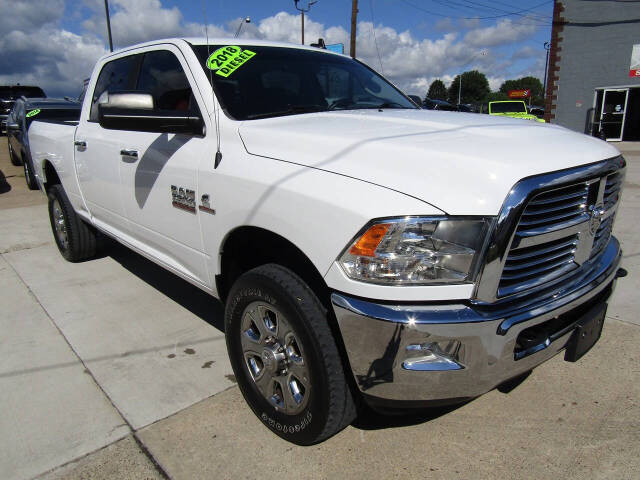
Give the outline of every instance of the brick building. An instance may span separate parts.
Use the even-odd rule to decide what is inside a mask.
[[[574,130],[605,138],[610,141],[625,140],[640,141],[640,0],[555,0],[551,44],[549,55],[549,75],[546,94],[546,119]]]

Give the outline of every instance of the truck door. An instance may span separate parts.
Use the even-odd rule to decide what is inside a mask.
[[[118,146],[112,141],[119,133],[102,128],[98,122],[97,105],[100,97],[104,92],[131,89],[141,56],[130,54],[105,63],[92,90],[91,98],[85,100],[74,143],[75,159],[78,181],[87,206],[96,224],[118,236],[128,231],[128,223],[126,219],[119,175],[120,159]]]
[[[140,241],[140,247],[161,260],[169,267],[196,282],[205,285],[209,283],[196,203],[198,166],[202,158],[212,148],[207,137],[182,134],[141,132],[137,131],[119,131],[117,135],[112,135],[110,142],[118,152],[122,199],[133,237]],[[192,88],[195,82],[181,52],[175,46],[163,45],[162,49],[148,50],[143,55],[135,90],[151,94],[154,99],[154,107],[165,112],[191,110],[203,117],[205,122],[209,121],[197,88]]]

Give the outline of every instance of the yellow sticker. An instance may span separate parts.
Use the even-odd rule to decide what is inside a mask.
[[[40,113],[41,110],[39,109],[35,109],[30,111],[26,114],[26,117],[32,117]]]
[[[218,49],[210,55],[207,61],[207,66],[210,70],[214,70],[216,74],[225,77],[229,77],[232,73],[257,54],[255,52],[245,49],[244,50],[238,46],[229,45]]]

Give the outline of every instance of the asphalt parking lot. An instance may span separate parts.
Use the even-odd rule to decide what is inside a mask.
[[[202,292],[123,247],[112,246],[103,257],[79,264],[66,263],[58,253],[50,232],[44,195],[26,190],[22,169],[10,165],[4,137],[0,137],[0,408],[0,479],[160,478],[183,479],[238,478],[436,478],[638,479],[640,470],[640,302],[638,290],[640,271],[640,144],[620,144],[628,163],[623,203],[614,228],[625,250],[623,264],[630,274],[620,281],[609,308],[601,341],[575,365],[556,357],[534,371],[528,379],[509,393],[493,391],[461,407],[427,411],[406,418],[369,415],[320,445],[298,448],[271,434],[249,410],[235,385],[224,342],[221,305]]]

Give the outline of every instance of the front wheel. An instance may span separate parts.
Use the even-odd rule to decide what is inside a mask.
[[[233,286],[229,295],[225,315],[226,340],[232,366],[239,386],[247,403],[267,427],[282,438],[299,445],[307,445],[319,442],[333,435],[352,422],[356,414],[355,405],[345,377],[344,366],[328,324],[327,312],[310,288],[294,273],[280,265],[268,264],[254,269],[241,276]]]

